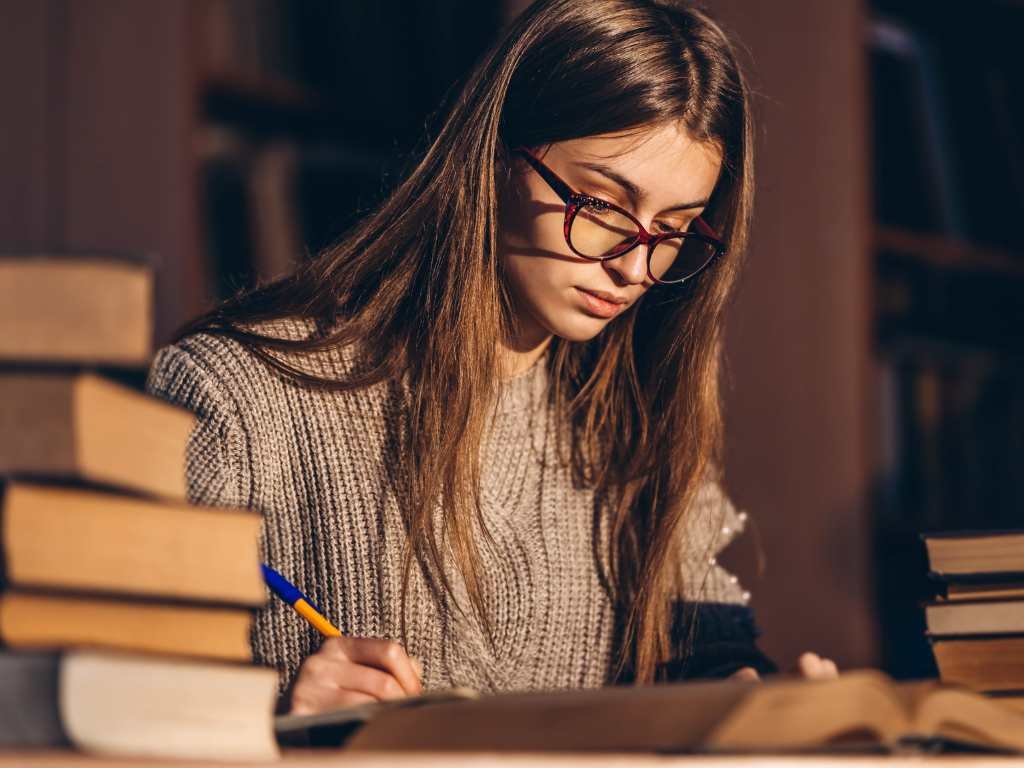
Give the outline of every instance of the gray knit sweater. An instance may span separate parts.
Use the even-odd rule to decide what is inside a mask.
[[[199,332],[158,350],[148,375],[146,391],[191,410],[199,417],[187,450],[188,501],[204,505],[249,507],[262,513],[261,557],[305,591],[345,635],[399,639],[403,532],[393,486],[390,437],[396,416],[393,390],[384,383],[353,393],[324,392],[288,381],[233,340]],[[452,617],[437,609],[415,567],[409,613],[408,652],[422,660],[425,688],[464,685],[484,690],[592,687],[607,683],[613,628],[611,606],[599,582],[592,546],[593,491],[574,489],[569,470],[555,459],[550,410],[544,397],[548,371],[543,357],[528,370],[504,382],[482,451],[482,499],[486,522],[498,548],[484,552],[486,602],[498,639],[493,652],[473,620]],[[715,483],[703,487],[689,516],[680,598],[743,605],[750,597],[714,557],[744,526],[746,514],[737,512]],[[320,637],[292,609],[275,599],[257,612],[251,637],[255,659],[278,670],[282,692],[303,660],[320,645]],[[300,364],[308,371],[337,376],[353,364],[350,350],[322,352]],[[287,320],[256,326],[264,332],[296,339],[310,333],[310,321]]]

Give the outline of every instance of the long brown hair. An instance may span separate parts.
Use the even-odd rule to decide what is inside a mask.
[[[619,622],[610,680],[652,682],[673,650],[671,604],[680,577],[678,543],[687,509],[698,487],[721,467],[722,423],[719,382],[723,316],[746,247],[752,199],[752,131],[745,82],[729,39],[716,22],[689,3],[658,0],[539,0],[523,12],[476,64],[422,157],[390,195],[333,245],[283,279],[244,290],[180,329],[175,338],[199,331],[234,337],[279,372],[307,385],[347,391],[407,376],[408,402],[402,507],[407,539],[403,617],[410,569],[417,562],[439,600],[453,597],[441,554],[450,546],[476,616],[489,631],[482,595],[479,547],[489,545],[480,512],[478,447],[484,434],[487,410],[501,379],[498,339],[514,337],[516,319],[497,250],[498,185],[511,168],[510,147],[535,146],[598,134],[639,132],[657,124],[680,123],[695,140],[715,143],[723,154],[722,170],[704,215],[728,246],[728,254],[676,292],[656,286],[587,343],[553,338],[547,362],[556,403],[575,480],[608,504],[603,528],[610,556],[602,574]],[[313,375],[269,350],[303,355],[352,343],[359,347],[361,364],[341,381]],[[313,320],[320,331],[305,339],[284,339],[254,331],[258,322],[296,316]],[[436,528],[433,511],[440,497],[445,511],[441,532]]]

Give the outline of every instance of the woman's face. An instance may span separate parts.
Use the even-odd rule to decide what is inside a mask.
[[[518,156],[509,185],[501,191],[499,237],[501,253],[520,324],[519,349],[541,345],[551,334],[573,341],[584,341],[597,335],[611,321],[590,303],[583,291],[602,292],[626,300],[615,316],[621,315],[653,285],[647,275],[647,247],[640,245],[613,259],[595,262],[575,255],[568,246],[563,235],[564,203],[539,174]],[[722,161],[717,146],[698,143],[673,126],[655,127],[638,136],[597,135],[532,148],[535,154],[576,192],[584,192],[621,206],[632,213],[649,231],[684,230],[702,210],[714,187]],[[614,177],[633,185],[632,191]],[[674,286],[660,286],[657,290],[672,290]]]

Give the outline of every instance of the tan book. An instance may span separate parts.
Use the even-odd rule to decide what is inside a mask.
[[[0,371],[0,473],[51,476],[84,480],[179,500],[186,499],[185,463],[187,442],[196,421],[193,413],[90,372],[53,373]]]
[[[125,756],[233,760],[274,760],[280,755],[273,733],[273,714],[277,690],[277,673],[270,669],[239,665],[81,650],[66,652],[60,660],[58,705],[61,723],[71,743],[87,752]]]
[[[444,751],[699,752],[703,753],[897,751],[965,746],[1011,752],[1024,752],[1024,714],[969,690],[931,680],[897,683],[878,670],[853,670],[831,680],[810,680],[787,677],[766,678],[763,682],[726,680],[544,692],[409,699],[316,715],[278,717],[276,724],[279,739],[289,744],[305,730],[313,743],[343,743],[349,751]]]
[[[990,700],[1002,706],[1024,715],[1024,691],[1015,691],[1011,693],[1007,692],[999,695],[994,695],[990,696]]]
[[[998,691],[1024,689],[1024,635],[1006,635],[1004,636],[960,638],[932,638],[931,644],[941,679],[982,691]]]
[[[258,539],[261,519],[258,514],[244,510],[200,507],[90,490],[13,481],[7,484],[2,504],[2,532],[7,582],[12,586],[57,590],[220,602],[254,606],[265,603],[267,594],[260,570]]]
[[[158,654],[207,658],[228,661],[252,661],[249,637],[252,617],[251,611],[241,608],[169,603],[12,591],[0,594],[0,640],[8,647],[18,649],[52,649],[64,647],[104,648]]]
[[[927,629],[930,634],[935,636],[952,635],[1003,634],[1024,633],[1024,600],[971,600],[962,599],[954,601],[948,600],[927,602],[924,607]]]
[[[100,364],[125,367],[147,366],[152,355],[153,315],[153,270],[144,262],[93,254],[31,255],[0,255],[0,361],[78,364]]]
[[[921,534],[926,548],[931,574],[939,578],[963,581],[991,581],[1001,576],[1005,582],[1020,581],[1020,576],[1024,571],[1024,531],[1016,530],[996,531],[964,531]]]

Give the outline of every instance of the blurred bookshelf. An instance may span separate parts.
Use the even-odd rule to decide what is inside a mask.
[[[194,123],[195,197],[204,293],[212,302],[242,287],[288,274],[299,262],[326,247],[384,197],[421,148],[438,115],[434,113],[501,26],[501,5],[436,0],[338,3],[327,0],[189,0],[194,81]]]
[[[1020,528],[1024,506],[1024,227],[1024,104],[1024,71],[1019,66],[1019,39],[1024,30],[1024,5],[1006,1],[980,0],[966,13],[958,4],[873,0],[866,31],[874,184],[874,325],[877,451],[874,517],[876,592],[883,638],[882,665],[896,677],[931,677],[937,673],[926,637],[921,602],[935,594],[918,534],[924,531]]]

